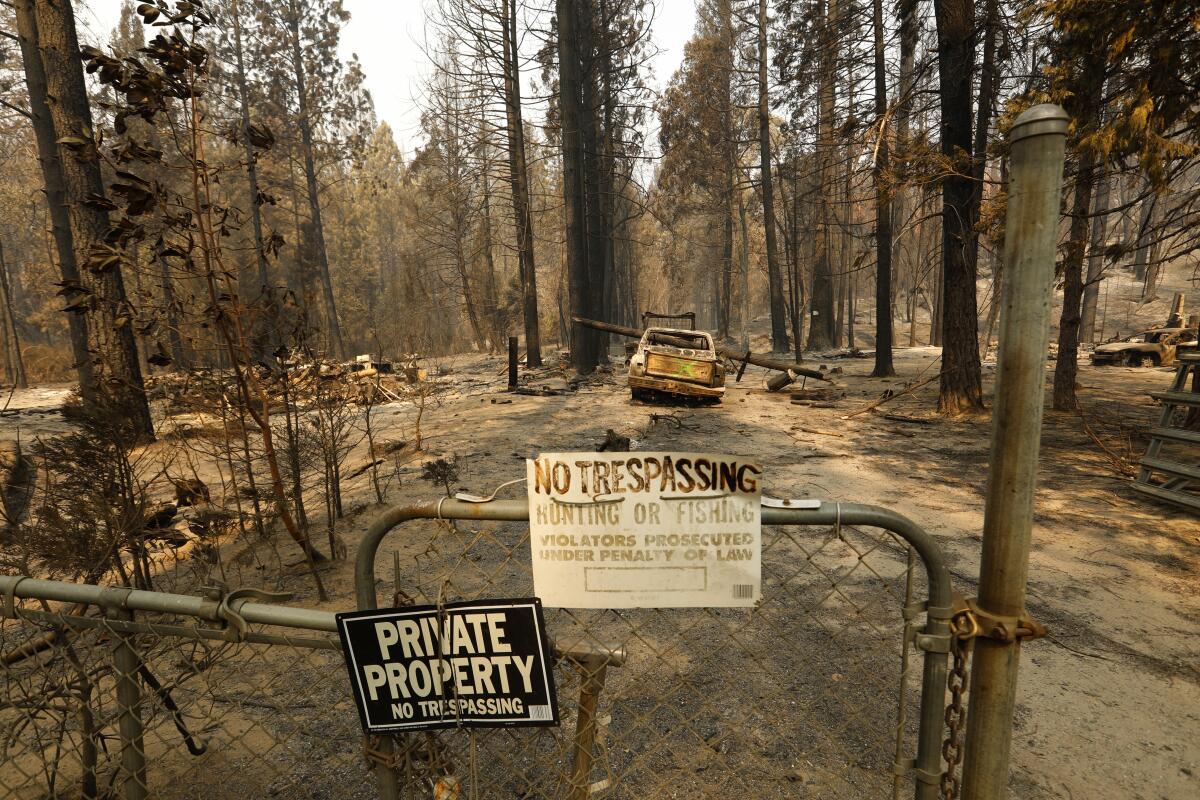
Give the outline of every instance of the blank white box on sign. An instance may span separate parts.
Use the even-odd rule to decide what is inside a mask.
[[[596,592],[645,592],[647,586],[653,586],[656,592],[687,592],[707,590],[707,566],[666,566],[662,567],[584,567],[585,590]]]

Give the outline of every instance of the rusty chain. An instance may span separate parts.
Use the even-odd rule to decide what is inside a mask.
[[[969,611],[961,611],[951,621],[952,634],[951,639],[952,666],[949,672],[948,685],[951,698],[945,712],[945,720],[948,731],[942,747],[942,754],[947,766],[941,777],[940,792],[943,800],[957,800],[962,785],[956,771],[963,755],[962,731],[965,720],[964,696],[967,690],[969,677],[967,665],[974,637],[979,628]]]

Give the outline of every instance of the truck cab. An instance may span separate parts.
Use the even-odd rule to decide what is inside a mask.
[[[652,327],[645,330],[630,360],[628,378],[632,396],[636,400],[649,400],[659,396],[678,399],[698,400],[711,403],[719,402],[725,392],[725,368],[717,353],[712,336],[708,332],[674,328]]]

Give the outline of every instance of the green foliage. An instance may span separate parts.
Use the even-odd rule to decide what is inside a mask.
[[[1104,88],[1103,115],[1073,119],[1073,135],[1078,147],[1091,149],[1103,163],[1135,160],[1157,186],[1164,186],[1172,163],[1196,156],[1200,106],[1196,101],[1196,89],[1200,81],[1200,4],[1195,0],[1048,0],[1037,7],[1037,14],[1049,24],[1052,61],[1044,70],[1045,88],[1031,93],[1027,101],[1049,99],[1077,112],[1080,95],[1099,77]]]

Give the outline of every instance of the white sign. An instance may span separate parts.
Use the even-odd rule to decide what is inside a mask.
[[[761,532],[760,505],[762,468],[757,462],[736,457],[709,454],[635,452],[627,453],[550,453],[527,461],[531,548],[535,592],[546,607],[591,608],[745,607],[755,605],[761,596]]]

